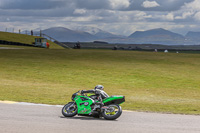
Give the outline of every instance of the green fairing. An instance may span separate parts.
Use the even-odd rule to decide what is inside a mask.
[[[94,102],[94,100],[86,96],[83,96],[77,95],[74,99],[77,105],[78,110],[78,114],[83,114],[81,115],[86,114],[84,115],[91,113],[92,109],[91,110],[91,106]],[[124,102],[125,101],[125,97],[123,96],[113,96],[103,99],[103,101],[101,101],[105,104],[104,105],[111,103],[120,104]],[[86,106],[85,103],[88,103]],[[96,102],[98,102],[97,100]],[[82,100],[83,99],[85,100]]]
[[[103,103],[105,103],[103,104],[111,102],[115,102],[116,99],[118,105],[119,104],[120,104],[124,102],[125,100],[124,96],[113,96],[103,99]],[[121,100],[121,101],[118,100],[122,99]]]
[[[76,96],[75,101],[77,105],[78,109],[78,114],[89,114],[91,111],[91,105],[92,105],[94,101],[90,98],[85,96]],[[82,101],[81,98],[81,97],[87,99],[89,100],[86,100]],[[84,103],[88,103],[89,104],[85,106]]]

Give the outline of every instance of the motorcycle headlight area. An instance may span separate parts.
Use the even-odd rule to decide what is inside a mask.
[[[71,99],[74,100],[75,96],[76,98],[77,93],[76,93],[72,95]]]

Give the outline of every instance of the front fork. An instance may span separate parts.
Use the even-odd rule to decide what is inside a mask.
[[[72,111],[69,109],[75,105],[75,102],[70,102],[67,104],[72,104],[65,110],[70,111]]]

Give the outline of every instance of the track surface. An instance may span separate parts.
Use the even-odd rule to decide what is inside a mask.
[[[77,132],[84,133],[200,133],[200,116],[183,115],[165,114],[150,113],[132,112],[126,112],[124,111],[119,119],[112,121],[102,119],[98,119],[90,117],[82,117],[78,116],[71,118],[64,118],[61,113],[61,108],[63,107],[57,106],[50,106],[32,105],[12,104],[0,103],[0,133],[62,133],[79,133]]]

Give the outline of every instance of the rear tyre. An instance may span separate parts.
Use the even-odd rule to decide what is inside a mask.
[[[62,108],[62,112],[63,116],[68,117],[72,117],[76,115],[77,113],[77,105],[73,102],[71,102],[67,104]]]
[[[103,117],[108,120],[114,120],[118,118],[122,113],[122,111],[121,106],[120,106],[116,104],[111,104],[113,105],[108,105],[109,108],[103,111],[102,114]]]

